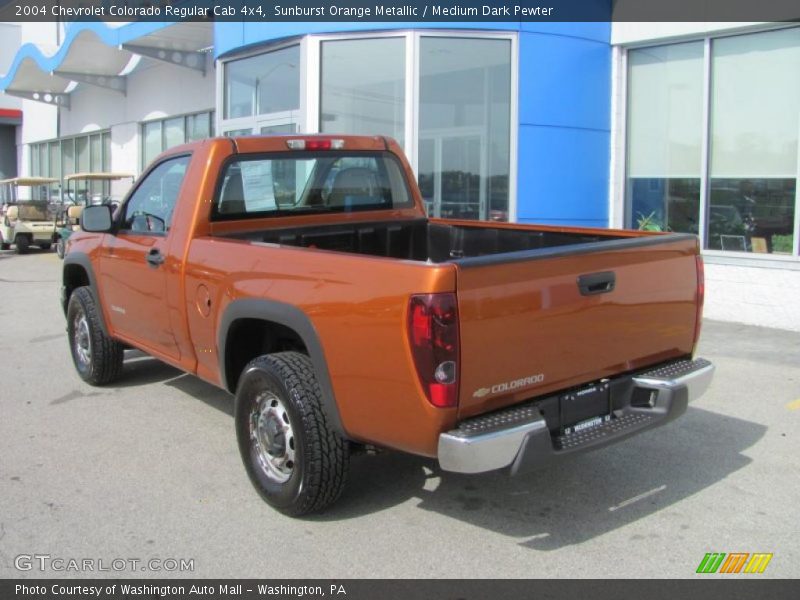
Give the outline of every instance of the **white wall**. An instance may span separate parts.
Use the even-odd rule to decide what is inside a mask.
[[[150,60],[144,58],[128,76],[126,95],[94,86],[80,85],[71,93],[71,109],[61,111],[61,137],[106,129],[111,129],[112,157],[111,168],[115,171],[139,173],[141,161],[141,122],[170,116],[215,109],[215,86],[214,63],[209,54],[206,76],[196,71]],[[128,186],[128,182],[118,182],[112,189],[112,195],[122,195]]]
[[[800,294],[800,270],[773,268],[764,268],[717,264],[711,264],[707,261],[705,266],[706,288],[705,318],[790,330],[800,332],[800,303],[796,301]]]
[[[71,93],[71,109],[61,111],[61,136],[69,136],[108,128],[116,124],[138,122],[168,116],[213,109],[215,102],[215,87],[214,64],[209,55],[206,76],[193,70],[145,59],[127,77],[127,92],[125,96],[117,92],[85,84],[80,85]]]
[[[658,40],[663,41],[698,36],[725,31],[734,31],[751,29],[768,24],[761,22],[751,22],[741,23],[719,22],[613,22],[611,30],[611,45],[625,45],[636,44]]]

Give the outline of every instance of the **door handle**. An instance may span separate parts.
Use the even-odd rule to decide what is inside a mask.
[[[158,267],[165,262],[165,257],[161,253],[159,249],[153,248],[147,253],[146,257],[146,261],[153,267]]]
[[[615,287],[616,278],[614,272],[600,272],[596,273],[580,275],[577,280],[577,284],[581,294],[585,296],[606,293],[613,291]]]

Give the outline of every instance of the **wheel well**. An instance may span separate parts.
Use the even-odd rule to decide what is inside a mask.
[[[63,273],[63,283],[65,290],[64,301],[65,299],[65,307],[73,291],[79,287],[91,285],[88,274],[82,266],[77,264],[68,264],[70,265],[65,265]]]
[[[244,318],[236,320],[232,323],[228,332],[225,343],[225,373],[228,391],[235,392],[238,380],[244,368],[252,359],[265,354],[284,351],[293,351],[309,354],[306,346],[299,334],[292,329],[278,323],[259,319]]]

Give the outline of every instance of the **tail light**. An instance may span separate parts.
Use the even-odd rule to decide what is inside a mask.
[[[699,339],[701,330],[703,309],[704,304],[705,290],[704,263],[702,257],[698,254],[696,258],[697,288],[696,315],[696,320],[694,340],[694,346],[696,349]]]
[[[336,150],[344,148],[344,140],[340,139],[291,139],[286,142],[288,148],[292,150],[305,150],[309,151],[328,150]]]
[[[408,321],[408,332],[411,349],[415,365],[420,382],[430,403],[438,407],[453,407],[457,405],[458,398],[459,348],[459,326],[456,297],[454,293],[417,294],[410,298]]]

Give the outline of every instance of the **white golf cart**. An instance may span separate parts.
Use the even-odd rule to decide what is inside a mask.
[[[66,247],[66,243],[72,232],[79,230],[80,217],[84,208],[88,206],[103,204],[110,204],[115,211],[120,202],[106,192],[106,189],[110,190],[111,182],[129,179],[133,182],[135,176],[129,173],[107,172],[86,172],[68,175],[64,177],[66,192],[62,196],[61,206],[56,217],[56,250],[59,257],[64,258]],[[103,185],[104,191],[99,193],[91,193],[92,182],[108,182],[108,185]]]
[[[58,179],[39,177],[17,177],[0,181],[0,190],[2,205],[0,219],[0,249],[7,250],[13,243],[18,254],[25,254],[31,246],[37,246],[43,250],[49,250],[56,238],[56,230],[51,210],[47,200],[20,200],[18,190],[21,186],[33,188],[48,187],[54,183],[59,183]]]

